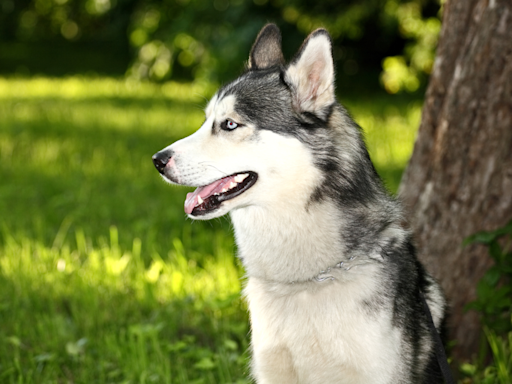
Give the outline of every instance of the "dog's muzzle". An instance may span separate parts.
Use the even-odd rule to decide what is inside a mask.
[[[172,151],[167,149],[165,149],[157,153],[152,156],[152,160],[156,168],[159,172],[160,174],[164,174],[164,172],[165,168],[172,156]]]

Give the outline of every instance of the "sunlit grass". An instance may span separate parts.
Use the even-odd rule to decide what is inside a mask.
[[[348,108],[354,119],[362,128],[369,153],[374,164],[389,190],[393,193],[397,191],[403,171],[412,153],[417,130],[420,124],[422,103],[419,99],[395,98],[384,95],[377,95],[373,98],[343,100],[344,105]]]
[[[37,99],[62,98],[69,100],[77,99],[81,100],[95,98],[104,98],[127,97],[138,99],[145,99],[157,96],[164,99],[175,100],[183,102],[193,102],[204,101],[204,97],[213,93],[215,89],[213,85],[208,83],[183,83],[169,82],[162,85],[157,85],[152,83],[129,80],[121,80],[110,78],[95,78],[75,76],[62,79],[39,77],[28,80],[23,78],[0,78],[0,99],[20,100]]]
[[[176,140],[193,132],[204,120],[203,108],[214,90],[211,85],[169,83],[158,85],[103,78],[72,78],[0,79],[0,287],[0,383],[50,383],[63,382],[104,383],[218,383],[247,382],[246,351],[249,342],[247,314],[240,298],[243,272],[235,258],[235,247],[228,220],[192,222],[184,217],[183,204],[188,188],[169,187],[160,179],[151,162],[151,155]],[[370,99],[348,99],[345,103],[364,130],[372,158],[391,190],[396,190],[401,173],[411,152],[420,112],[420,103],[377,95]]]
[[[373,115],[364,110],[364,106],[354,108],[353,112],[359,125],[363,127],[369,151],[374,162],[378,168],[392,167],[402,169],[408,161],[411,155],[416,134],[416,129],[419,125],[421,114],[421,103],[417,102],[410,102],[402,111],[393,106],[387,106],[384,111],[384,115]]]
[[[243,353],[247,348],[247,319],[238,294],[240,289],[239,271],[231,255],[220,247],[218,253],[204,258],[204,267],[191,260],[179,240],[175,239],[175,247],[164,257],[154,253],[147,268],[141,257],[141,241],[135,237],[131,251],[119,248],[117,230],[111,227],[109,243],[94,247],[79,230],[75,242],[63,244],[59,233],[52,248],[28,238],[14,238],[4,233],[4,242],[0,258],[2,293],[0,304],[1,333],[0,352],[0,381],[5,382],[52,382],[63,380],[76,382],[189,383],[241,382],[247,361]]]

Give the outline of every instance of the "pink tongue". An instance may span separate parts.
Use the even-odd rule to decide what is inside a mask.
[[[215,193],[221,193],[222,189],[227,185],[229,189],[229,184],[234,181],[235,176],[229,176],[216,181],[206,186],[199,187],[194,191],[187,194],[186,200],[184,205],[184,209],[185,213],[189,214],[193,211],[194,207],[198,205],[198,197],[201,197],[203,200]]]

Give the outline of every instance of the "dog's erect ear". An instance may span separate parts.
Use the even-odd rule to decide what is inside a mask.
[[[334,83],[334,65],[332,55],[332,45],[330,37],[327,31],[323,29],[318,29],[310,34],[301,47],[299,51],[288,67],[285,73],[285,80],[292,90],[293,96],[293,108],[299,112],[312,112],[324,118],[329,106],[335,102]]]
[[[279,28],[274,24],[268,24],[262,28],[253,45],[250,53],[248,66],[250,70],[264,69],[279,65],[284,64],[284,59],[281,48],[281,34]]]

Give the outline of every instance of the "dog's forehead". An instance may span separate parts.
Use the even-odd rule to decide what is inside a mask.
[[[283,93],[288,89],[281,83],[280,71],[272,70],[274,71],[251,71],[244,74],[237,79],[221,88],[214,96],[211,100],[206,109],[206,116],[210,116],[215,110],[215,114],[230,113],[234,112],[235,108],[252,109],[252,105],[261,108],[267,104],[269,108],[278,101],[276,97],[283,99]]]
[[[233,113],[235,109],[236,98],[234,94],[221,94],[217,93],[209,102],[205,111],[206,113],[206,117],[208,118],[212,116],[219,118]]]

